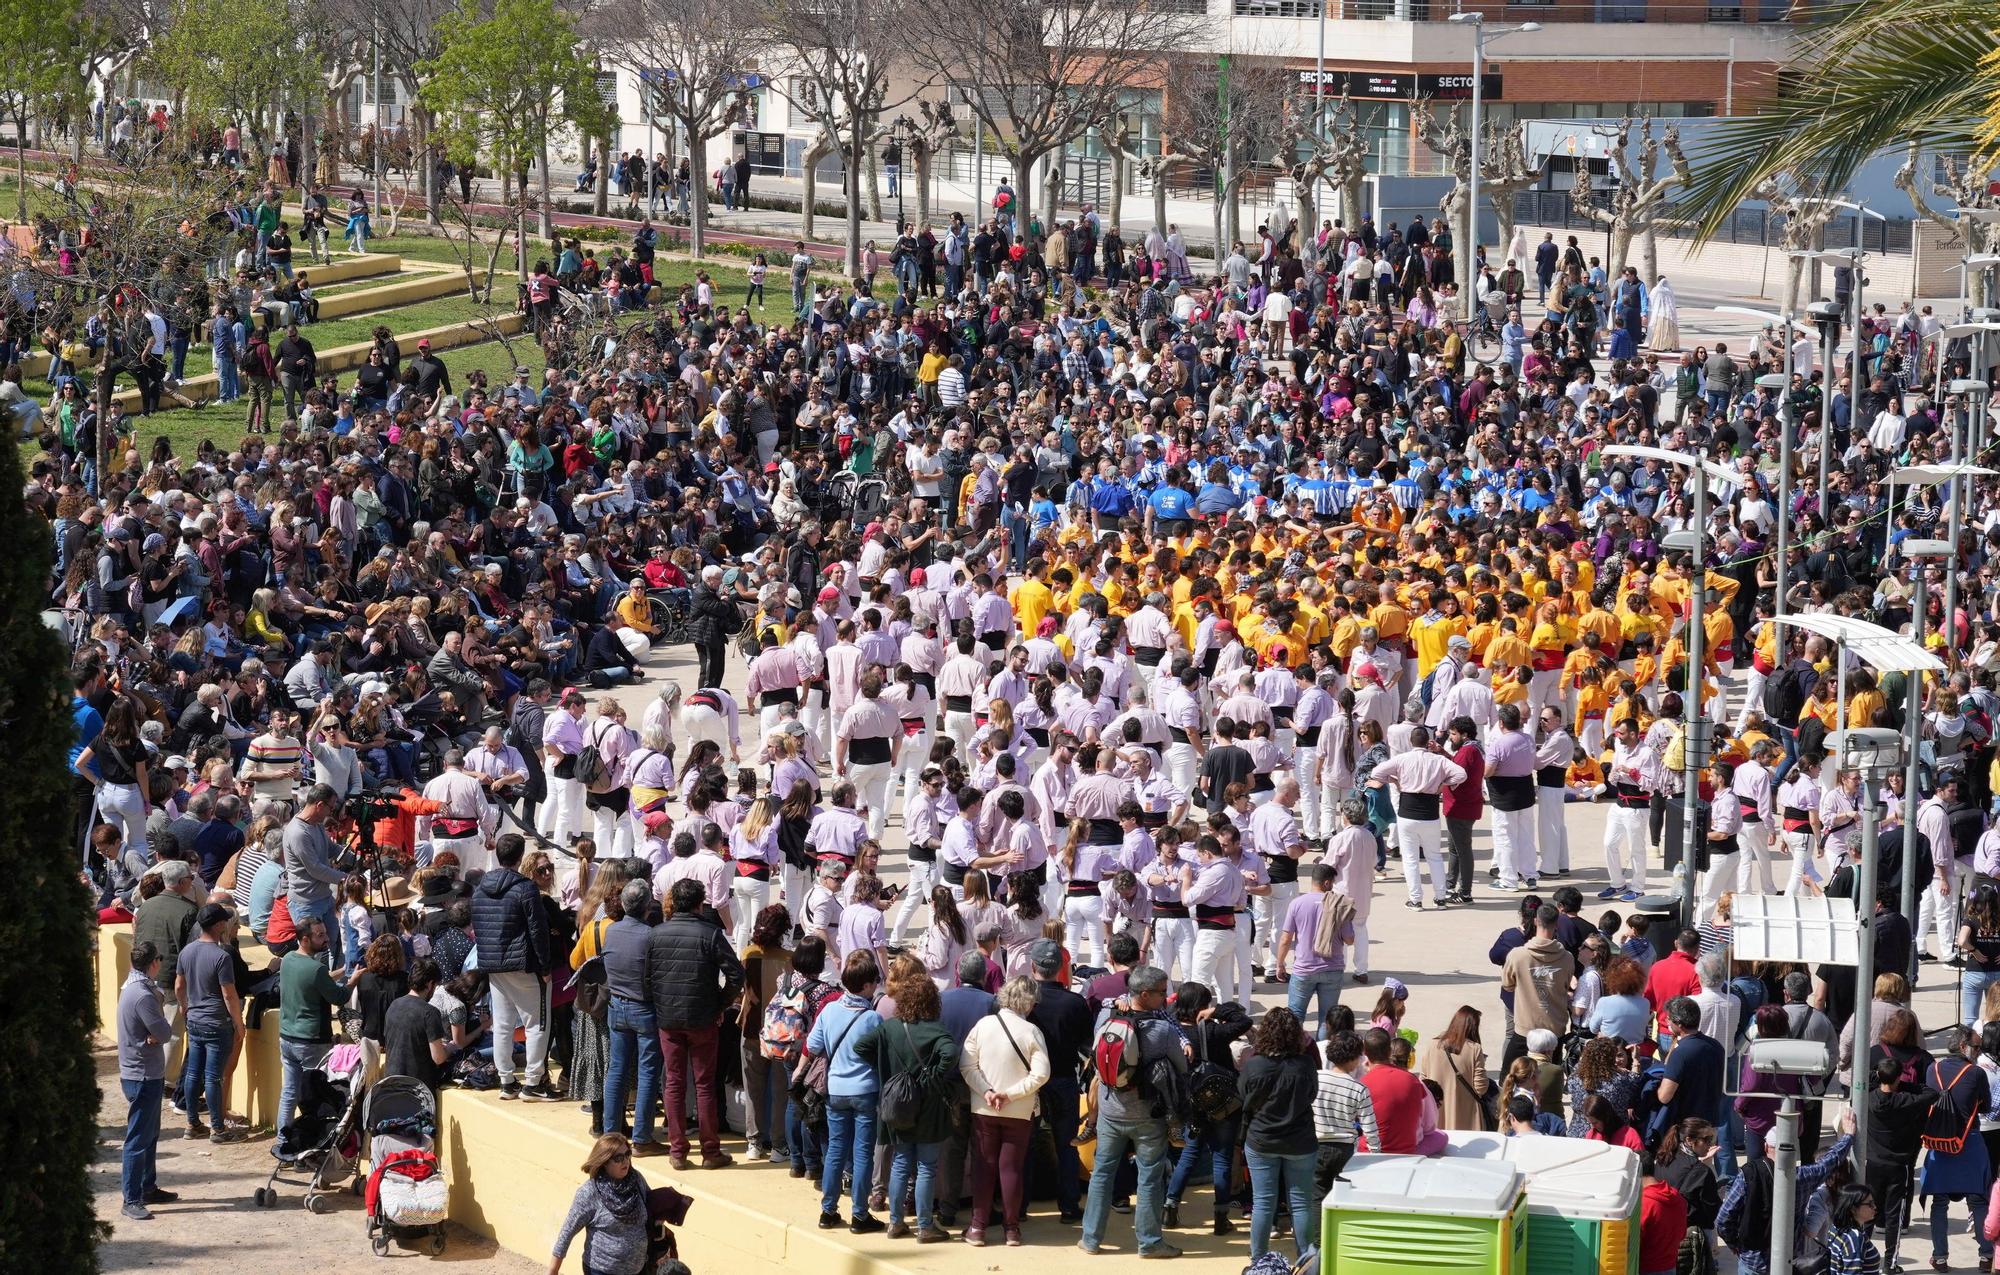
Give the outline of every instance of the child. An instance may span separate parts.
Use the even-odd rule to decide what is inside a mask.
[[[746,307],[754,296],[759,310],[765,309],[765,281],[768,271],[768,262],[765,254],[760,252],[756,254],[748,270],[748,282],[744,302]]]
[[[367,882],[361,874],[349,875],[342,885],[343,903],[339,911],[338,920],[343,953],[357,954],[365,950],[374,937],[373,919],[366,905]]]
[[[423,933],[418,913],[412,908],[404,908],[398,912],[398,921],[407,960],[426,958],[432,953],[430,937]]]
[[[1646,934],[1648,923],[1642,915],[1635,913],[1626,919],[1625,933],[1619,945],[1621,954],[1638,962],[1644,968],[1649,970],[1656,957],[1656,953]]]
[[[1326,1042],[1326,1065],[1317,1075],[1317,1095],[1312,1107],[1317,1141],[1315,1180],[1319,1196],[1324,1196],[1355,1152],[1357,1133],[1374,1146],[1382,1141],[1375,1121],[1372,1097],[1356,1077],[1364,1057],[1360,1037],[1350,1029],[1336,1033]]]
[[[1573,751],[1572,762],[1565,773],[1566,802],[1584,802],[1597,800],[1604,787],[1603,771],[1599,763],[1586,752],[1581,745]]]

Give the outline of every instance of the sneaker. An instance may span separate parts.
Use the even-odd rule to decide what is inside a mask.
[[[1098,1246],[1093,1245],[1080,1241],[1077,1247],[1079,1250],[1087,1255],[1095,1256],[1100,1254],[1101,1250]],[[970,1237],[970,1233],[968,1233],[968,1242],[971,1242]],[[983,1237],[978,1243],[983,1244]]]
[[[1144,1248],[1139,1251],[1139,1258],[1153,1260],[1164,1260],[1177,1258],[1182,1255],[1182,1250],[1174,1245],[1165,1242],[1148,1248]]]
[[[211,1138],[212,1143],[221,1144],[238,1143],[247,1140],[248,1131],[240,1128],[225,1128],[214,1133]]]
[[[1130,1199],[1114,1199],[1110,1206],[1113,1212],[1123,1215],[1132,1214],[1133,1208]]]
[[[154,1215],[143,1203],[125,1203],[122,1208],[121,1213],[125,1218],[137,1221],[152,1220]]]
[[[889,1223],[884,1238],[893,1239],[900,1239],[909,1237],[913,1231],[906,1221],[897,1220]]]
[[[1169,1201],[1164,1207],[1162,1217],[1162,1229],[1180,1229],[1179,1205],[1177,1201]]]
[[[766,1154],[766,1158],[773,1163],[789,1163],[791,1157],[788,1148],[771,1148]]]
[[[806,1166],[801,1162],[795,1160],[790,1164],[789,1171],[789,1176],[793,1178],[800,1179],[806,1177],[807,1173]]]
[[[1423,911],[1423,906],[1420,900],[1406,900],[1404,905],[1407,909],[1419,911]]]
[[[1620,891],[1615,887],[1610,887],[1598,892],[1596,897],[1601,900],[1609,900],[1619,897]]]
[[[950,1232],[938,1226],[934,1225],[918,1230],[915,1235],[916,1243],[921,1244],[931,1244],[947,1242],[952,1238]]]
[[[836,1212],[823,1211],[818,1220],[818,1229],[829,1230],[838,1228],[843,1224],[841,1216]]]
[[[655,1157],[666,1154],[668,1150],[666,1144],[656,1140],[649,1140],[634,1141],[631,1148],[633,1156],[638,1158]]]
[[[983,1228],[969,1227],[961,1234],[964,1242],[973,1247],[986,1247],[985,1233]],[[1086,1250],[1092,1252],[1096,1250]]]
[[[677,1172],[688,1172],[692,1170],[693,1166],[692,1162],[683,1154],[670,1154],[668,1162],[670,1167]]]
[[[521,1096],[524,1100],[538,1102],[548,1102],[561,1101],[563,1096],[552,1086],[545,1080],[528,1086],[521,1091]]]
[[[1625,890],[1618,897],[1621,902],[1630,903],[1638,901],[1641,897],[1638,892],[1630,890]]]
[[[190,1123],[187,1129],[186,1136],[192,1140],[209,1140],[211,1136],[210,1128],[198,1121]]]
[[[1368,985],[1371,981],[1371,977],[1367,972],[1350,973],[1350,981],[1357,984],[1364,985]]]
[[[500,1087],[499,1097],[503,1100],[513,1101],[521,1099],[522,1089],[518,1082],[509,1081],[503,1083]]]
[[[1233,1233],[1235,1229],[1234,1225],[1226,1215],[1218,1215],[1213,1219],[1212,1234],[1219,1236],[1225,1236]]]
[[[699,1166],[704,1170],[718,1170],[732,1166],[736,1162],[729,1154],[719,1152],[713,1155],[704,1155]]]
[[[753,1163],[764,1161],[769,1157],[766,1150],[754,1144],[746,1148],[745,1159]]]
[[[156,1187],[145,1194],[144,1200],[145,1204],[168,1203],[177,1202],[180,1198],[176,1192]]]
[[[868,1213],[862,1213],[854,1218],[849,1224],[848,1229],[855,1235],[878,1233],[886,1230],[886,1224],[880,1219]]]
[[[1526,890],[1533,891],[1540,889],[1537,879],[1529,879],[1524,882]]]
[[[1004,1228],[1004,1242],[1007,1247],[1020,1247],[1023,1243],[1021,1228],[1017,1226],[1009,1226]]]

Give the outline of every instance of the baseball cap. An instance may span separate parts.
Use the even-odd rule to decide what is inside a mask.
[[[1061,969],[1064,953],[1062,946],[1053,939],[1043,938],[1030,945],[1028,954],[1030,962],[1037,973],[1045,975],[1054,975]]]
[[[829,586],[821,589],[817,596],[819,602],[823,604],[831,602],[839,598],[840,594],[836,588]]]
[[[222,922],[232,918],[234,914],[231,909],[215,902],[210,902],[202,907],[196,917],[197,927],[205,931]]]

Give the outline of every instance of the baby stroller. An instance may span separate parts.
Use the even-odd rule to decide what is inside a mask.
[[[303,1202],[307,1210],[316,1214],[327,1212],[327,1196],[352,1174],[362,1141],[357,1127],[363,1093],[359,1083],[360,1049],[351,1045],[340,1045],[331,1050],[319,1066],[304,1071],[298,1096],[299,1114],[272,1145],[272,1153],[277,1161],[265,1185],[253,1191],[253,1203],[260,1207],[275,1207],[278,1197],[274,1186],[283,1170],[294,1165],[310,1166],[311,1172]]]
[[[447,1187],[434,1148],[436,1108],[433,1092],[423,1082],[407,1076],[384,1076],[369,1090],[363,1116],[373,1168],[366,1187],[367,1227],[373,1253],[386,1257],[391,1240],[428,1234],[431,1254],[441,1254],[446,1246]]]

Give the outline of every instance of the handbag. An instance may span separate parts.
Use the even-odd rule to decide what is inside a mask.
[[[1495,1091],[1491,1087],[1483,1098],[1454,1064],[1452,1070],[1454,1078],[1474,1101],[1480,1112],[1482,1131],[1491,1132],[1496,1131],[1498,1127],[1497,1108]]]

